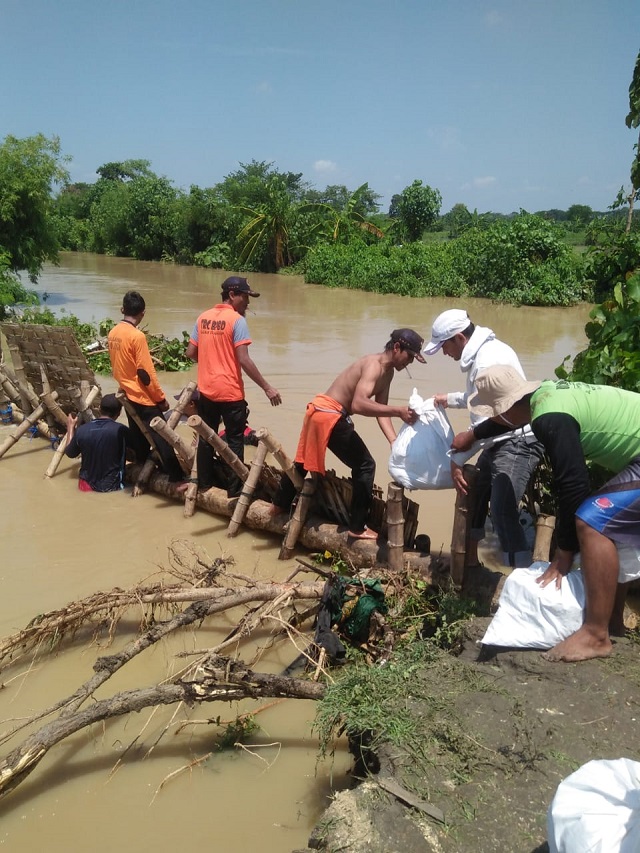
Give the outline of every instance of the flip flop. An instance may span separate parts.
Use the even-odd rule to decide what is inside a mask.
[[[377,540],[378,536],[378,533],[366,527],[361,533],[355,533],[351,531],[348,531],[348,535],[353,538],[363,540]]]

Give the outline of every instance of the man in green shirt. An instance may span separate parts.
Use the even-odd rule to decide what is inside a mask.
[[[488,369],[476,378],[477,393],[468,400],[471,411],[489,418],[471,431],[459,434],[452,445],[456,450],[468,449],[475,440],[518,428],[528,423],[544,447],[549,458],[558,495],[557,548],[550,565],[539,581],[543,587],[554,581],[560,586],[562,577],[570,571],[575,553],[580,551],[586,594],[586,613],[582,628],[545,654],[550,661],[577,661],[609,655],[612,648],[610,635],[624,632],[622,619],[628,583],[618,583],[619,561],[616,544],[640,547],[640,395],[614,387],[562,381],[526,382],[513,368],[500,365]],[[615,475],[603,488],[591,495],[587,462],[596,463]]]

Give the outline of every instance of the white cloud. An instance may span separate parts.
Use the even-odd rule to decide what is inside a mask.
[[[318,160],[314,162],[313,167],[314,171],[321,173],[329,173],[337,171],[337,165],[334,161],[328,160]]]
[[[494,184],[497,179],[493,176],[485,176],[481,177],[473,178],[472,184],[474,188],[481,189],[488,187]]]

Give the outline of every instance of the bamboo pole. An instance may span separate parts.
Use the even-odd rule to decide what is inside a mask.
[[[45,420],[39,419],[35,425],[40,436],[49,441],[51,440],[51,431]],[[14,407],[13,412],[13,419],[15,423],[20,424],[24,422],[25,416],[21,409]]]
[[[0,385],[3,391],[11,401],[22,408],[22,400],[19,392],[17,388],[5,371],[3,366],[0,364]]]
[[[198,492],[198,472],[197,461],[198,457],[196,444],[188,487],[185,492],[185,501],[183,514],[185,518],[192,517],[195,511]]]
[[[62,437],[55,451],[52,459],[45,473],[45,478],[52,478],[56,472],[61,462],[68,444],[66,432]],[[79,389],[78,392],[79,396],[77,402],[79,414],[89,413],[89,419],[93,421],[94,417],[90,407],[99,393],[99,388],[94,385],[89,392],[85,401]]]
[[[306,520],[317,485],[319,474],[313,473],[304,479],[302,490],[300,494],[292,517],[287,526],[284,540],[279,553],[279,559],[284,560],[291,557],[302,528]]]
[[[25,417],[23,421],[17,427],[5,440],[0,447],[0,458],[2,458],[7,451],[42,417],[46,410],[45,404],[41,403],[35,410]],[[57,392],[53,391],[51,397],[57,398]]]
[[[547,515],[540,515],[537,520],[536,525],[536,532],[533,553],[532,557],[534,561],[543,561],[548,562],[550,559],[552,540],[555,528],[555,516]]]
[[[474,465],[466,464],[463,468],[463,473],[468,489],[467,495],[457,494],[455,504],[451,548],[451,558],[450,569],[452,581],[457,589],[461,588],[465,579],[465,573],[467,558],[467,549],[471,514],[474,506],[475,484],[477,470]]]
[[[123,391],[120,389],[115,393],[116,398],[120,401],[127,413],[137,425],[151,447],[151,454],[157,463],[161,465],[161,459],[157,449],[156,444],[150,431],[146,424],[142,421],[135,409],[127,398]]]
[[[389,570],[396,572],[401,572],[403,568],[404,536],[404,525],[403,502],[404,490],[401,485],[391,482],[388,487],[386,509]]]
[[[226,463],[243,482],[247,479],[249,471],[248,467],[244,464],[221,437],[203,421],[201,417],[197,415],[193,415],[187,419],[187,424],[198,433],[199,436],[212,446],[221,459]]]
[[[151,420],[150,427],[169,443],[176,453],[176,456],[185,474],[190,474],[193,463],[193,458],[195,454],[195,449],[190,445],[179,435],[174,431],[162,417],[156,417]]]
[[[166,422],[171,429],[175,429],[183,414],[186,406],[191,399],[194,391],[197,387],[195,381],[190,381],[183,390],[176,406],[169,416]],[[153,457],[149,457],[144,463],[137,481],[132,492],[134,497],[138,496],[145,491],[150,477],[154,470],[155,465]]]
[[[256,431],[256,437],[259,441],[263,441],[278,463],[290,479],[298,491],[302,490],[304,479],[300,474],[296,468],[293,461],[287,455],[282,448],[282,446],[272,435],[266,428],[261,428]]]
[[[100,392],[99,387],[95,385],[90,388],[78,388],[72,389],[71,393],[80,419],[84,422],[96,419],[91,408]],[[80,385],[88,385],[84,379]]]
[[[235,536],[243,520],[252,498],[261,475],[268,449],[264,441],[260,441],[250,468],[249,474],[245,482],[235,508],[227,530],[227,536],[231,537]]]

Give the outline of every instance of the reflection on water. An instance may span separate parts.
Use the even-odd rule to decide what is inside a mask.
[[[44,835],[49,852],[73,849],[84,830],[98,853],[141,845],[167,851],[183,845],[187,829],[190,847],[223,850],[283,851],[303,846],[333,781],[342,784],[347,758],[339,753],[334,764],[316,764],[316,745],[310,730],[314,704],[287,700],[258,715],[261,728],[252,751],[218,755],[160,786],[166,776],[211,750],[209,718],[232,719],[236,709],[218,705],[178,711],[178,718],[203,721],[177,735],[172,711],[145,712],[78,735],[57,747],[16,794],[3,801],[0,839],[18,850],[34,847]],[[52,453],[44,441],[22,439],[0,462],[3,606],[0,610],[0,635],[12,634],[34,616],[100,590],[131,586],[167,568],[169,547],[175,538],[203,545],[211,557],[232,556],[240,572],[262,578],[284,579],[297,564],[277,561],[278,542],[249,529],[227,540],[225,522],[200,512],[185,520],[179,505],[149,494],[133,502],[127,494],[87,495],[75,489],[76,464],[65,459],[55,479],[42,479]],[[530,378],[549,376],[565,356],[583,349],[588,305],[567,309],[514,308],[475,300],[413,299],[307,285],[298,277],[251,274],[249,280],[262,297],[252,300],[247,317],[253,340],[251,354],[262,372],[281,392],[284,405],[272,409],[262,391],[247,381],[252,427],[267,426],[291,454],[295,448],[305,404],[316,393],[324,391],[344,366],[364,353],[382,350],[392,329],[410,325],[427,338],[433,317],[448,307],[466,307],[474,323],[488,326],[516,349]],[[198,313],[218,300],[225,272],[80,254],[64,254],[60,267],[47,267],[37,288],[56,312],[64,308],[85,320],[118,319],[122,296],[127,289],[139,289],[147,300],[146,327],[173,337],[191,328]],[[111,650],[89,649],[80,641],[28,675],[23,664],[3,677],[2,716],[14,720],[55,703],[89,677],[95,656]],[[129,687],[151,684],[185,663],[175,653],[203,645],[203,633],[189,632],[163,643],[118,674],[101,697]],[[394,377],[391,402],[405,404],[414,386],[424,396],[464,387],[458,365],[440,353]],[[421,532],[430,534],[435,550],[450,546],[453,492],[419,493]],[[388,446],[374,419],[357,418],[358,429],[376,457],[379,484],[386,486]],[[196,372],[160,375],[165,393],[175,395]],[[278,672],[296,655],[287,649],[274,654],[260,665]],[[232,620],[224,615],[205,634],[212,644],[227,632]],[[449,412],[455,429],[466,426],[466,412]],[[104,391],[115,390],[110,377],[99,378]],[[0,442],[8,428],[0,426]]]

